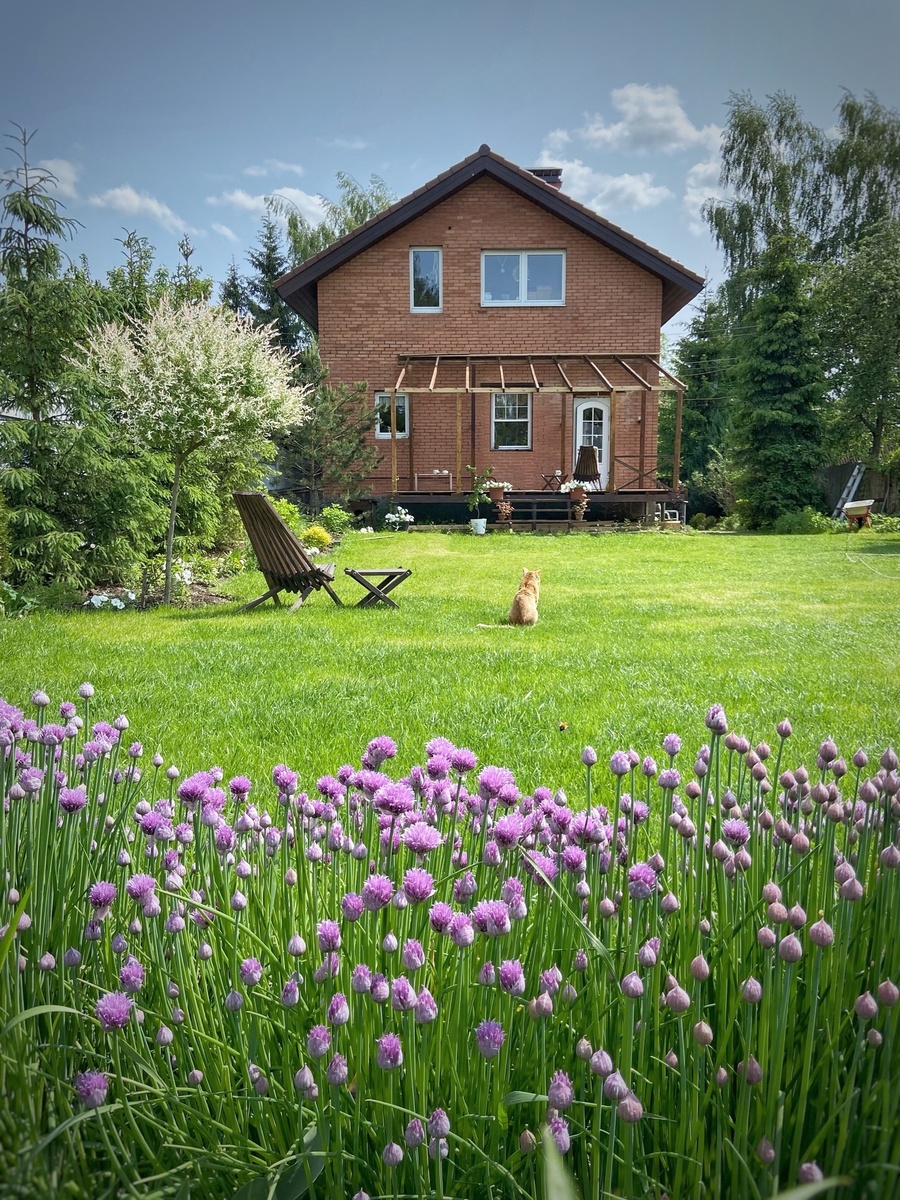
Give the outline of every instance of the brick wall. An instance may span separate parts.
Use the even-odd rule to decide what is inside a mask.
[[[400,368],[397,356],[435,354],[519,354],[658,353],[662,286],[656,277],[495,181],[482,178],[318,282],[320,352],[335,382],[367,381],[371,394],[394,387]],[[523,489],[541,487],[541,472],[572,471],[574,451],[572,394],[535,393],[532,402],[532,448],[527,451],[491,451],[490,396],[461,397],[462,464],[493,465],[496,475]],[[481,253],[484,249],[565,249],[566,253],[566,298],[562,307],[482,308],[481,303]],[[457,468],[457,398],[449,394],[410,395],[411,438],[397,441],[398,490],[411,489],[413,473]],[[640,391],[616,395],[615,456],[637,458],[643,424],[646,456],[655,454],[657,394],[648,392],[642,422]],[[441,246],[443,251],[443,311],[438,314],[409,312],[409,249],[413,246]],[[384,457],[369,482],[377,494],[391,491],[391,443],[377,440]],[[604,389],[586,362],[564,367],[571,383]],[[506,369],[506,391],[524,391],[528,373],[524,362],[522,371]],[[463,386],[462,368],[442,364],[439,385]],[[540,383],[564,386],[553,364],[537,362]],[[405,386],[429,386],[431,369],[419,366],[405,378]],[[602,370],[614,384],[628,384],[631,378],[615,364],[603,363]],[[478,386],[499,385],[499,369],[481,366]]]

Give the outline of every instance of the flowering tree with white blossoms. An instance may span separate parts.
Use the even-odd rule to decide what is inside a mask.
[[[226,309],[190,303],[175,306],[166,294],[144,320],[132,320],[127,326],[105,324],[92,335],[80,365],[106,396],[126,435],[141,447],[168,455],[173,465],[166,557],[164,603],[170,601],[174,535],[180,482],[184,463],[195,451],[246,445],[302,423],[310,413],[305,398],[310,389],[291,386],[292,366],[287,356],[274,343],[270,327],[257,327]]]

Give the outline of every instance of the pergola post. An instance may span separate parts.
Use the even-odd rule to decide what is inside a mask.
[[[677,388],[676,396],[675,426],[673,444],[673,464],[672,485],[675,492],[679,491],[680,485],[681,452],[683,406],[684,388]]]
[[[396,389],[392,389],[390,395],[391,453],[391,492],[392,496],[396,495],[398,487],[397,450],[396,419],[397,413],[396,394]]]

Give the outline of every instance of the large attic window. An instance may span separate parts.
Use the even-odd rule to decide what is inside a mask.
[[[410,248],[410,312],[442,312],[442,253],[440,248]]]
[[[482,256],[482,306],[562,306],[565,301],[565,251],[538,250],[523,251],[483,251]]]

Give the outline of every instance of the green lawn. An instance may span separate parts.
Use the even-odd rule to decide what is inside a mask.
[[[295,615],[271,605],[240,615],[236,604],[188,611],[48,613],[2,623],[0,694],[20,704],[40,685],[57,701],[71,696],[83,678],[93,681],[103,716],[127,711],[134,736],[188,770],[215,763],[260,779],[280,760],[299,770],[305,784],[357,756],[370,737],[388,732],[399,742],[401,766],[420,760],[423,742],[438,733],[475,750],[481,760],[512,765],[523,787],[581,785],[580,749],[591,742],[603,758],[622,745],[655,754],[663,734],[675,729],[693,747],[702,739],[702,717],[711,702],[723,703],[732,726],[754,738],[775,739],[774,723],[787,715],[795,725],[795,753],[810,758],[819,739],[832,734],[845,754],[896,742],[900,731],[900,536],[867,534],[781,537],[632,534],[599,536],[446,535],[417,532],[380,537],[348,536],[337,553],[339,594],[350,604],[362,594],[341,572],[342,566],[411,566],[413,575],[396,594],[400,610],[336,608],[320,593]],[[523,567],[542,569],[541,623],[535,628],[478,629],[478,623],[502,623]],[[231,580],[235,596],[250,598],[264,590],[259,575]]]

